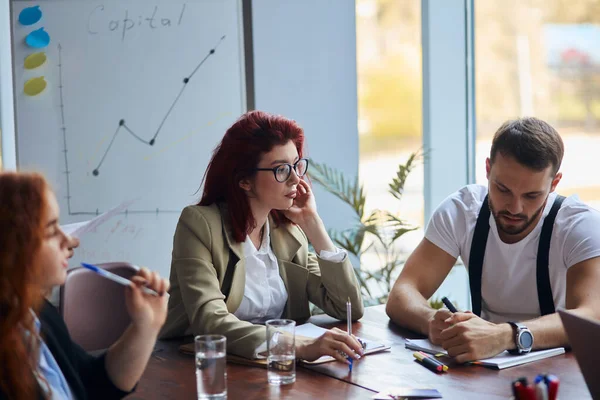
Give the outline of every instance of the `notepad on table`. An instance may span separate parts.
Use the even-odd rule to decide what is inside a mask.
[[[374,400],[384,400],[407,399],[421,399],[442,398],[441,394],[437,389],[423,388],[401,387],[393,387],[385,390],[376,394],[371,397]]]
[[[296,337],[318,338],[328,330],[310,323],[306,323],[296,327],[295,332]],[[367,340],[361,338],[362,341],[366,343],[365,355],[376,353],[390,349],[390,346],[380,343],[378,343]],[[316,360],[310,361],[301,360],[302,363],[310,365],[320,364],[336,360],[330,356],[322,356]]]
[[[473,364],[500,369],[507,368],[523,364],[540,360],[562,354],[566,351],[563,347],[533,351],[529,353],[520,355],[513,355],[505,351],[494,357],[483,359],[473,362]],[[441,347],[433,344],[427,339],[406,339],[405,347],[412,350],[422,351],[431,354],[438,355],[440,354],[447,355],[447,351]]]

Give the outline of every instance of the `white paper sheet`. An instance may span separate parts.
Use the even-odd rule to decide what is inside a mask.
[[[105,212],[90,220],[81,222],[63,225],[61,227],[64,232],[71,236],[78,238],[88,232],[92,231],[115,215],[124,211],[138,199],[134,199],[123,202],[117,206]]]

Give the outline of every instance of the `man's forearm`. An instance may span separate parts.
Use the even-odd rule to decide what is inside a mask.
[[[558,347],[564,347],[569,345],[568,339],[559,315],[556,313],[544,316],[533,320],[525,321],[522,323],[531,330],[534,336],[534,349],[538,349]],[[597,317],[596,313],[591,308],[583,307],[570,310],[577,315],[588,318],[596,319]]]
[[[399,325],[414,331],[427,335],[429,330],[428,328],[430,319],[432,319],[435,312],[429,305],[426,299],[412,286],[407,284],[395,287],[391,294],[386,307],[386,311],[391,320]]]

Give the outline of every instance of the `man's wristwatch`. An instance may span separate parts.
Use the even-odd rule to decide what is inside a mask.
[[[534,341],[534,337],[531,331],[524,325],[520,323],[516,322],[507,322],[512,326],[514,334],[514,340],[516,347],[516,349],[507,350],[512,354],[525,354],[530,352],[533,346]]]

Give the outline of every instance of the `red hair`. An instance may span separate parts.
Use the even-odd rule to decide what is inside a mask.
[[[43,299],[42,288],[38,283],[41,269],[41,261],[38,256],[45,233],[46,193],[49,186],[40,174],[5,172],[0,174],[0,361],[3,370],[0,376],[0,387],[8,399],[36,399],[38,392],[38,386],[32,371],[37,368],[37,351],[39,344],[35,334],[25,336],[24,331],[34,332],[34,322],[30,310],[38,311]]]
[[[228,129],[219,145],[215,149],[204,177],[204,189],[199,205],[205,206],[217,203],[226,203],[232,227],[233,235],[237,242],[243,242],[248,234],[256,227],[256,222],[252,214],[247,196],[239,185],[240,181],[253,177],[256,171],[252,170],[257,167],[262,155],[272,150],[274,146],[284,145],[291,140],[296,146],[299,157],[303,158],[304,131],[295,121],[279,116],[260,111],[251,111],[244,114]],[[270,211],[276,223],[281,224],[290,222],[278,209]]]

